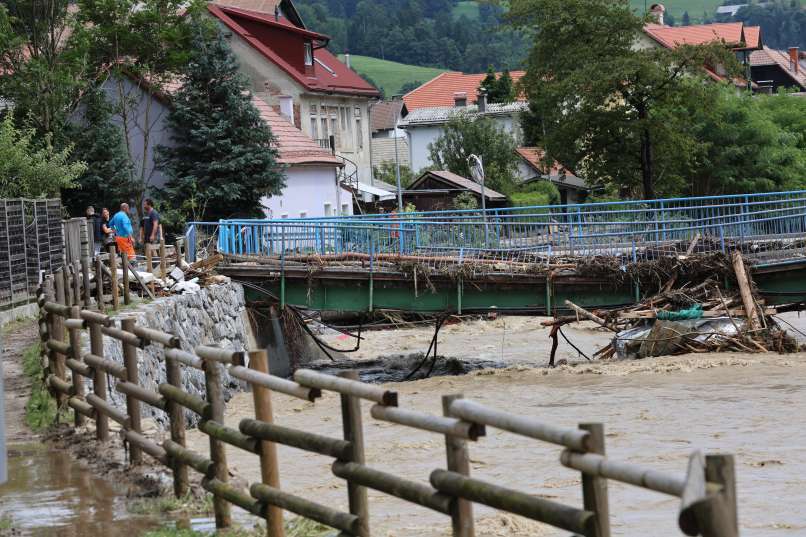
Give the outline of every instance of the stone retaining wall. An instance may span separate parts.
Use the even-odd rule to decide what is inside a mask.
[[[114,318],[133,317],[139,325],[177,335],[181,339],[182,350],[191,351],[196,345],[205,344],[240,350],[247,349],[251,331],[246,314],[244,293],[241,284],[225,283],[207,287],[196,293],[164,297],[119,313]],[[162,345],[154,344],[138,350],[139,366],[139,385],[157,391],[158,384],[167,382]],[[185,392],[205,397],[205,381],[203,372],[182,365]],[[104,337],[104,354],[106,358],[123,363],[122,346],[119,341]],[[243,389],[243,383],[231,377],[225,370],[223,375],[225,400],[229,400],[235,391]],[[143,417],[153,417],[159,426],[168,426],[167,414],[143,403]],[[115,379],[109,376],[109,400],[121,409],[125,409],[125,396],[113,389]],[[198,423],[198,417],[188,410],[188,424]]]

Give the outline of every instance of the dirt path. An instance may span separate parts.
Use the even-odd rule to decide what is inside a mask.
[[[2,335],[3,353],[3,364],[7,444],[27,442],[36,439],[37,435],[28,428],[25,421],[25,407],[31,392],[31,381],[23,372],[23,357],[24,351],[38,340],[38,332],[35,320],[15,323]]]

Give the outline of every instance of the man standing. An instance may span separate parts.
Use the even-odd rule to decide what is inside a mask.
[[[117,251],[121,253],[125,252],[130,259],[134,259],[135,255],[134,245],[132,236],[133,232],[132,224],[129,215],[129,207],[127,203],[122,203],[119,210],[112,218],[109,223],[109,227],[115,231],[115,242],[117,247]]]
[[[143,224],[141,228],[141,241],[145,244],[155,244],[160,242],[160,216],[153,206],[153,201],[149,198],[145,198],[143,205],[144,211]]]

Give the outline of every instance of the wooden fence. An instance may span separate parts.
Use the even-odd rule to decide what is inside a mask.
[[[373,489],[445,515],[456,537],[474,536],[473,504],[480,504],[535,520],[586,537],[610,537],[609,479],[680,498],[678,526],[686,536],[736,537],[738,533],[733,456],[691,454],[686,475],[677,476],[606,458],[603,425],[595,423],[581,424],[578,429],[555,427],[532,418],[490,408],[457,395],[442,396],[443,416],[399,408],[397,392],[359,381],[355,371],[346,371],[336,377],[305,369],[295,371],[292,381],[269,374],[266,351],[240,352],[202,345],[187,353],[176,336],[137,325],[133,318],[115,319],[91,307],[92,295],[88,278],[66,273],[47,277],[38,294],[40,333],[48,363],[48,384],[60,403],[74,409],[76,426],[95,419],[97,441],[103,442],[109,439],[109,419],[121,425],[120,435],[128,442],[131,465],[140,464],[145,454],[172,469],[175,495],[186,495],[189,487],[188,469],[201,473],[203,488],[212,494],[217,528],[231,525],[230,505],[234,504],[265,520],[269,537],[283,537],[282,511],[289,511],[339,530],[339,536],[370,536],[370,512],[366,489]],[[485,436],[488,427],[561,447],[560,464],[582,473],[583,506],[568,506],[501,485],[473,478],[469,471],[469,445]],[[361,405],[371,402],[371,418],[442,435],[446,446],[446,465],[431,472],[429,483],[417,482],[365,465]],[[280,489],[276,443],[334,458],[332,473],[346,481],[349,511],[343,512]],[[340,394],[344,438],[334,438],[273,423],[271,392],[278,392],[311,402],[320,397],[323,390]],[[255,417],[241,420],[237,429],[225,426],[221,376],[226,366],[230,375],[252,386]],[[260,480],[250,485],[248,493],[229,484],[225,444],[236,447],[259,456]],[[138,384],[138,351],[149,344],[163,348],[167,382],[154,391]],[[170,425],[170,438],[159,444],[142,434],[141,407],[144,403],[167,413]],[[200,454],[185,447],[186,409],[200,416],[199,429],[209,436],[209,452]],[[206,390],[204,398],[182,390],[185,367],[204,371]],[[123,364],[104,357],[104,338],[111,338],[122,344]],[[109,389],[125,394],[125,408],[119,408],[110,402]],[[82,332],[89,334],[89,353],[81,353]],[[69,300],[68,288],[77,290],[72,297],[83,297],[83,302]],[[92,392],[85,390],[84,379],[92,379]],[[107,385],[107,375],[116,379],[114,387]],[[97,295],[104,296],[102,284]]]

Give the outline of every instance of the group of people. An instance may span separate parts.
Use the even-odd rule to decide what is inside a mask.
[[[95,251],[96,255],[102,250],[108,250],[110,246],[114,245],[119,253],[126,253],[129,258],[135,258],[135,245],[134,230],[131,218],[130,207],[128,203],[122,203],[119,210],[110,219],[110,212],[108,208],[102,208],[100,215],[96,215],[94,207],[90,206],[86,211],[87,219],[93,221]],[[146,198],[143,203],[143,215],[139,231],[139,243],[143,245],[150,243],[159,243],[161,239],[160,216],[154,207],[151,198]]]

